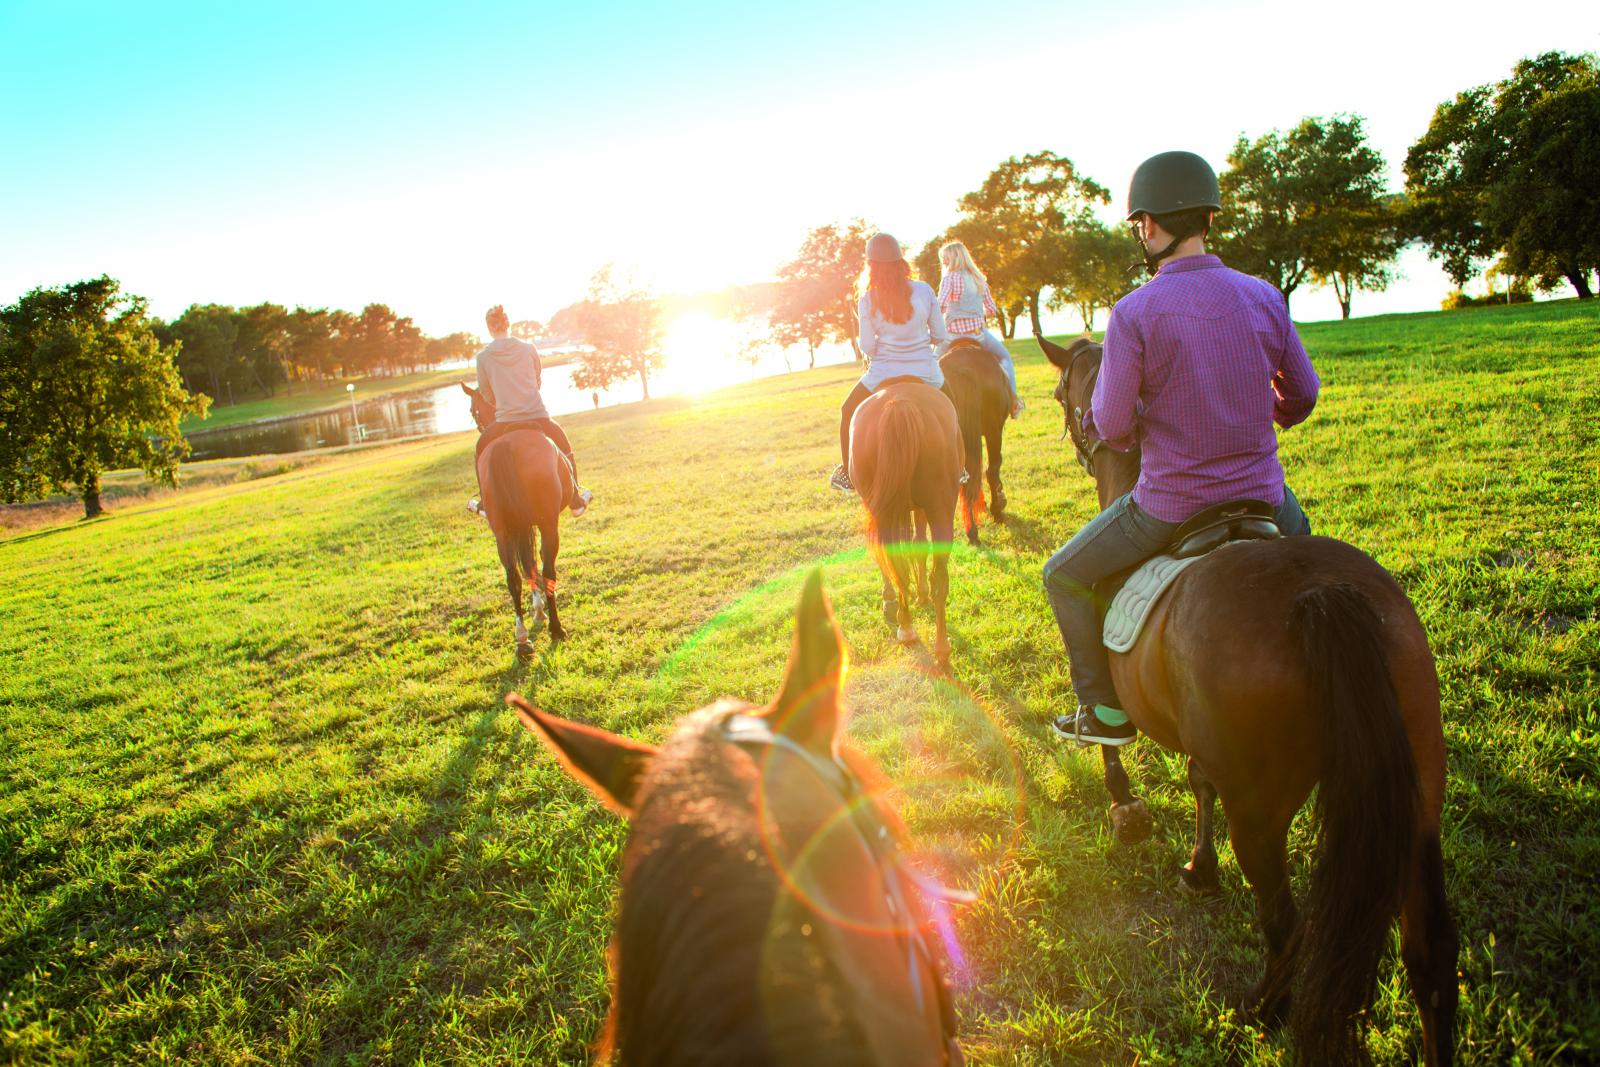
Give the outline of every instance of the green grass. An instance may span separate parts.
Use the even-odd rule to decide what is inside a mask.
[[[980,895],[959,923],[970,965],[957,1006],[973,1064],[1272,1064],[1286,1062],[1283,1038],[1246,1027],[1231,1010],[1262,964],[1249,895],[1224,845],[1222,897],[1200,904],[1179,888],[1193,812],[1180,760],[1142,741],[1126,759],[1159,824],[1155,838],[1132,849],[1111,842],[1098,758],[1054,745],[1044,724],[1068,700],[1067,666],[1038,585],[1041,561],[1092,514],[1093,490],[1061,445],[1050,370],[1025,341],[1018,373],[1030,408],[1008,433],[1007,484],[1015,520],[952,561],[955,684],[931,680],[882,624],[856,507],[824,487],[849,369],[828,369],[564,420],[599,502],[563,532],[562,612],[573,639],[519,664],[492,541],[461,509],[472,488],[470,441],[457,437],[328,456],[311,466],[114,509],[109,519],[36,530],[0,543],[0,1061],[12,1063],[580,1063],[607,1000],[603,960],[625,827],[565,776],[501,705],[514,688],[555,712],[655,740],[684,712],[725,694],[764,701],[779,682],[800,578],[821,561],[852,653],[853,736],[899,783],[898,801],[931,864]],[[1318,530],[1361,544],[1397,575],[1417,604],[1439,660],[1450,767],[1444,841],[1450,899],[1462,931],[1461,1062],[1543,1064],[1600,1058],[1600,607],[1600,304],[1563,303],[1312,325],[1302,331],[1327,386],[1317,412],[1283,437],[1285,465]],[[1404,975],[1386,964],[1370,1042],[1379,1064],[1411,1063],[1420,1038]],[[1302,824],[1291,844],[1303,890],[1309,835]]]

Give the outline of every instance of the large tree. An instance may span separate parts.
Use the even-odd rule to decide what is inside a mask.
[[[662,342],[663,328],[657,300],[638,288],[629,280],[615,277],[611,267],[603,267],[594,275],[587,300],[579,305],[578,324],[584,340],[594,350],[582,353],[572,375],[573,384],[580,389],[604,389],[616,382],[634,376],[639,378],[644,399],[649,400],[649,373],[663,364]]]
[[[781,347],[805,343],[813,366],[817,346],[829,341],[850,343],[859,361],[863,357],[858,346],[858,325],[856,319],[856,285],[864,267],[864,242],[876,230],[860,219],[818,227],[809,232],[795,258],[778,269],[778,293],[770,315],[773,340]]]
[[[0,493],[8,502],[73,485],[82,497],[87,519],[100,514],[101,471],[137,466],[158,482],[175,485],[177,463],[190,452],[178,424],[184,414],[203,415],[210,401],[186,392],[174,361],[175,349],[160,344],[142,298],[121,294],[119,283],[105,276],[62,287],[34,289],[11,306],[0,308]]]
[[[1131,238],[1125,233],[1113,230],[1096,218],[1075,220],[1061,236],[1061,263],[1048,304],[1053,310],[1071,306],[1078,311],[1085,331],[1092,330],[1097,311],[1110,308],[1123,296],[1139,284],[1139,257]]]
[[[191,306],[166,329],[178,346],[178,364],[192,392],[207,387],[213,403],[223,401],[225,394],[231,404],[233,380],[242,372],[242,364],[237,352],[238,328],[236,309],[228,306],[209,304]]]
[[[1036,333],[1041,332],[1039,317],[1041,291],[1061,283],[1067,263],[1063,234],[1072,227],[1091,223],[1097,206],[1110,202],[1109,192],[1093,180],[1078,173],[1070,160],[1047,150],[1005,160],[991,172],[979,189],[964,195],[957,204],[965,217],[950,232],[965,241],[988,278],[995,300],[1013,317],[1025,305]]]
[[[1213,245],[1233,268],[1267,279],[1282,293],[1286,302],[1302,282],[1337,278],[1346,315],[1352,288],[1380,288],[1388,283],[1387,267],[1398,250],[1385,202],[1383,157],[1367,144],[1362,118],[1344,115],[1327,119],[1308,117],[1287,133],[1274,130],[1252,141],[1241,135],[1228,158],[1229,167],[1220,177],[1223,209],[1218,215]]]
[[[1486,261],[1503,252],[1507,268],[1516,275],[1533,277],[1542,288],[1552,288],[1564,278],[1582,299],[1593,296],[1588,275],[1600,264],[1600,65],[1593,54],[1573,56],[1553,51],[1518,63],[1507,80],[1466,90],[1437,108],[1426,134],[1409,150],[1405,163],[1409,227],[1460,286]]]

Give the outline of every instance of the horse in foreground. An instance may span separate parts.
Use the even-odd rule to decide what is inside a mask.
[[[529,581],[532,627],[537,628],[542,613],[548,613],[548,630],[553,641],[563,641],[567,635],[558,618],[555,593],[560,514],[573,492],[573,473],[557,448],[543,433],[530,429],[506,433],[483,448],[476,460],[483,506],[494,534],[516,618],[515,631],[518,656],[530,656],[533,648],[523,610],[523,579]],[[495,422],[495,409],[486,396],[462,382],[461,387],[472,399],[471,413],[481,433]],[[541,573],[534,572],[534,530],[538,530]]]
[[[1317,1066],[1365,1061],[1361,1016],[1373,1003],[1377,974],[1394,918],[1401,919],[1401,954],[1421,1015],[1425,1063],[1432,1067],[1453,1062],[1458,937],[1445,900],[1440,834],[1445,768],[1438,682],[1426,635],[1405,592],[1380,565],[1352,545],[1323,537],[1301,536],[1223,544],[1182,571],[1153,606],[1136,645],[1110,658],[1116,688],[1134,725],[1164,747],[1188,755],[1188,778],[1196,797],[1196,843],[1183,877],[1198,892],[1217,891],[1217,857],[1211,840],[1212,802],[1220,797],[1235,855],[1255,894],[1268,957],[1264,975],[1246,1005],[1268,1022],[1288,1012],[1299,1061]],[[1085,432],[1082,421],[1101,365],[1101,346],[1084,339],[1064,348],[1037,339],[1060,374],[1056,392],[1081,465],[1095,478],[1102,509],[1133,488],[1139,472],[1138,452],[1119,453]],[[1287,829],[1315,786],[1319,825],[1316,863],[1303,921],[1297,914],[1285,867]],[[1102,747],[1114,821],[1124,841],[1148,836],[1151,821],[1133,795],[1115,748]]]
[[[891,379],[859,405],[852,419],[849,475],[869,513],[868,539],[884,578],[883,607],[885,621],[896,627],[899,640],[908,645],[917,640],[912,618],[910,563],[915,562],[920,600],[929,600],[926,531],[932,536],[931,596],[936,616],[935,657],[941,669],[949,667],[950,647],[947,631],[948,559],[954,531],[954,513],[962,477],[961,436],[954,407],[941,391],[914,378]]]
[[[521,721],[547,743],[571,774],[632,823],[621,866],[621,903],[611,951],[612,1000],[596,1061],[629,1065],[846,1065],[886,1067],[961,1064],[950,1000],[915,876],[899,858],[903,828],[882,800],[880,777],[866,760],[844,745],[843,643],[816,571],[804,585],[787,673],[777,698],[761,708],[726,699],[686,716],[660,749],[545,714],[511,695]]]
[[[993,356],[974,340],[957,339],[939,360],[955,406],[969,480],[961,486],[962,516],[969,543],[979,545],[978,519],[986,507],[979,471],[983,471],[989,490],[988,508],[995,522],[1004,523],[1006,500],[1000,477],[1003,435],[1011,404],[1010,388],[1004,372]],[[983,463],[985,446],[988,452],[987,469]]]

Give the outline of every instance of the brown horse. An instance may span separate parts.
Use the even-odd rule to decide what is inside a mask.
[[[1254,891],[1267,951],[1265,974],[1247,1004],[1260,1017],[1271,1021],[1288,1009],[1299,1060],[1316,1065],[1363,1062],[1362,1015],[1371,1004],[1391,922],[1400,916],[1401,953],[1421,1015],[1425,1062],[1432,1067],[1453,1062],[1457,941],[1445,898],[1440,835],[1445,769],[1438,680],[1425,633],[1406,594],[1378,563],[1351,545],[1325,537],[1299,536],[1224,544],[1184,571],[1153,608],[1142,638],[1126,655],[1110,655],[1114,685],[1134,725],[1164,747],[1188,755],[1188,778],[1196,796],[1196,844],[1183,878],[1203,893],[1217,890],[1217,859],[1211,839],[1212,804],[1220,797],[1236,859]],[[1116,453],[1082,426],[1102,359],[1100,346],[1084,339],[1065,349],[1040,339],[1041,346],[1061,373],[1056,393],[1081,462],[1095,479],[1102,509],[1133,488],[1139,469],[1138,453]],[[1319,851],[1303,921],[1298,919],[1285,867],[1287,829],[1315,786]],[[1112,748],[1104,748],[1113,817],[1124,840],[1148,835],[1150,824]]]
[[[985,509],[983,490],[977,475],[982,468],[989,487],[989,509],[995,522],[1004,523],[1006,500],[1000,477],[1003,435],[1012,400],[1005,373],[993,356],[974,340],[957,339],[939,361],[955,406],[964,450],[965,469],[972,475],[961,487],[962,513],[969,544],[979,545],[978,518]],[[983,448],[988,448],[988,467],[983,469]]]
[[[532,428],[510,432],[489,443],[477,457],[476,464],[484,508],[496,541],[516,619],[515,632],[518,656],[532,655],[533,647],[522,608],[523,579],[530,583],[532,626],[538,627],[541,612],[548,612],[548,631],[553,641],[565,640],[567,633],[558,619],[555,594],[560,514],[573,492],[573,473],[555,445],[542,433]],[[472,415],[481,432],[494,423],[495,409],[487,397],[463,383],[461,387],[472,399]],[[542,576],[535,575],[533,533],[538,530]]]
[[[881,780],[865,758],[844,747],[843,645],[817,571],[805,582],[786,679],[773,703],[761,708],[726,699],[687,716],[660,749],[545,714],[512,695],[520,719],[552,748],[567,770],[632,823],[621,866],[621,902],[611,952],[612,1002],[596,1060],[627,1066],[840,1064],[879,1067],[961,1063],[949,995],[920,892],[927,886],[900,860],[901,825],[881,799]]]
[[[925,530],[932,534],[932,597],[936,618],[935,657],[941,669],[949,666],[950,646],[947,633],[948,559],[954,531],[954,513],[962,476],[961,436],[955,409],[945,393],[915,378],[891,379],[859,405],[851,421],[850,478],[871,516],[867,536],[884,577],[883,606],[885,621],[897,628],[897,637],[908,645],[918,640],[913,624],[908,560],[914,559],[922,600],[927,601],[927,544],[923,539]]]

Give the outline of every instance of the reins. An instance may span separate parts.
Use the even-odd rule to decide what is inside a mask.
[[[1073,442],[1078,462],[1091,477],[1095,476],[1094,457],[1097,452],[1106,447],[1105,441],[1097,436],[1091,440],[1083,426],[1084,410],[1082,406],[1074,405],[1065,417],[1067,432]],[[1063,374],[1061,387],[1064,412],[1070,400],[1070,385],[1072,373],[1078,360],[1093,350],[1099,351],[1099,346],[1085,344],[1073,353]],[[1097,365],[1089,374],[1088,391],[1092,395],[1099,369]]]

